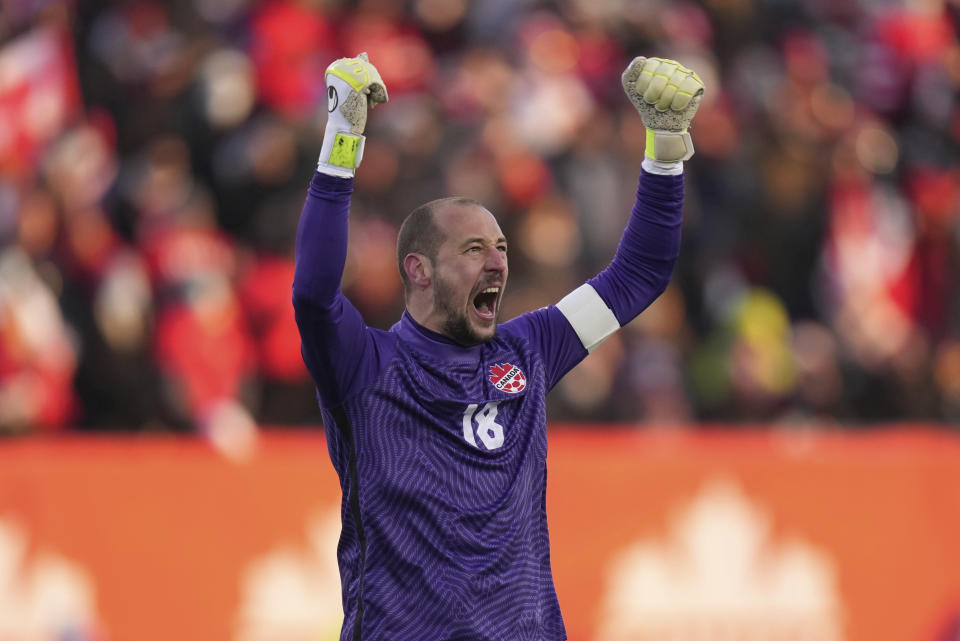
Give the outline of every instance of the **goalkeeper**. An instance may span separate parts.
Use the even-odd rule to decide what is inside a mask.
[[[331,458],[342,485],[342,531],[337,551],[345,616],[340,640],[367,641],[560,641],[566,637],[551,572],[545,507],[547,442],[544,398],[547,392],[594,348],[647,307],[666,288],[679,250],[684,161],[694,152],[687,130],[704,89],[697,74],[672,61],[649,57],[632,60],[621,79],[648,132],[636,202],[611,265],[555,304],[497,324],[508,275],[507,242],[494,216],[479,202],[457,197],[431,201],[413,211],[402,224],[398,240],[398,265],[404,286],[405,312],[389,332],[369,327],[339,289],[347,248],[348,214],[355,170],[362,160],[367,108],[388,100],[387,89],[365,54],[336,61],[327,69],[328,123],[321,153],[299,223],[293,298],[305,361],[316,383]]]

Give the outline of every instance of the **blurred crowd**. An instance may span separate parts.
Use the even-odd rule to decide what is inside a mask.
[[[367,51],[388,85],[391,101],[372,114],[354,196],[345,291],[374,327],[389,328],[403,309],[394,255],[397,226],[407,213],[426,200],[453,194],[475,197],[496,213],[511,243],[511,272],[503,318],[556,301],[610,261],[633,202],[644,146],[642,122],[621,91],[619,74],[635,54],[676,58],[699,72],[708,89],[691,131],[697,152],[687,166],[683,249],[669,290],[645,312],[568,375],[549,398],[552,421],[608,421],[652,424],[782,422],[858,426],[905,420],[960,422],[960,2],[953,0],[474,0],[134,0],[128,1],[4,0],[0,13],[0,432],[74,430],[251,430],[257,425],[311,425],[320,421],[314,391],[300,357],[290,298],[296,225],[325,126],[324,68],[335,58]]]

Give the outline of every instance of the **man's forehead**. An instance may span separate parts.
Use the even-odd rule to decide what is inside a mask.
[[[468,203],[451,203],[438,208],[434,214],[437,225],[443,232],[445,239],[457,242],[467,238],[477,236],[494,240],[501,238],[503,234],[496,219],[491,212],[482,206]]]

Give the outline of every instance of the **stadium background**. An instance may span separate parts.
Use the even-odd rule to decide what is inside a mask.
[[[294,228],[323,132],[324,69],[332,58],[367,50],[389,86],[391,102],[374,112],[355,192],[345,290],[374,326],[388,327],[401,310],[393,247],[398,223],[416,204],[447,193],[476,197],[497,214],[512,245],[506,316],[554,302],[609,261],[632,202],[644,141],[641,122],[619,88],[619,72],[638,53],[678,58],[699,71],[709,89],[692,128],[697,154],[688,164],[683,249],[672,284],[660,301],[568,375],[551,397],[551,518],[558,589],[572,639],[745,638],[955,640],[960,598],[960,456],[955,426],[960,416],[960,48],[956,0],[705,0],[698,2],[467,0],[83,1],[5,0],[0,11],[0,436],[0,528],[0,639],[148,639],[151,632],[186,638],[329,638],[329,596],[303,597],[322,611],[269,602],[291,584],[263,591],[245,620],[240,571],[276,545],[310,545],[313,523],[336,499],[289,303]],[[680,544],[698,540],[750,541],[736,569],[710,574],[714,558],[739,558],[729,547],[711,551]],[[758,593],[808,605],[795,620]],[[219,588],[227,591],[217,608],[183,610]],[[613,570],[631,549],[639,560],[633,574]],[[709,581],[743,575],[746,587]],[[279,526],[251,526],[269,513]]]

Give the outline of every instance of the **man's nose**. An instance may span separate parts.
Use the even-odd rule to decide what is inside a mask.
[[[505,271],[507,267],[506,253],[495,247],[491,247],[487,252],[485,267],[487,271]]]

